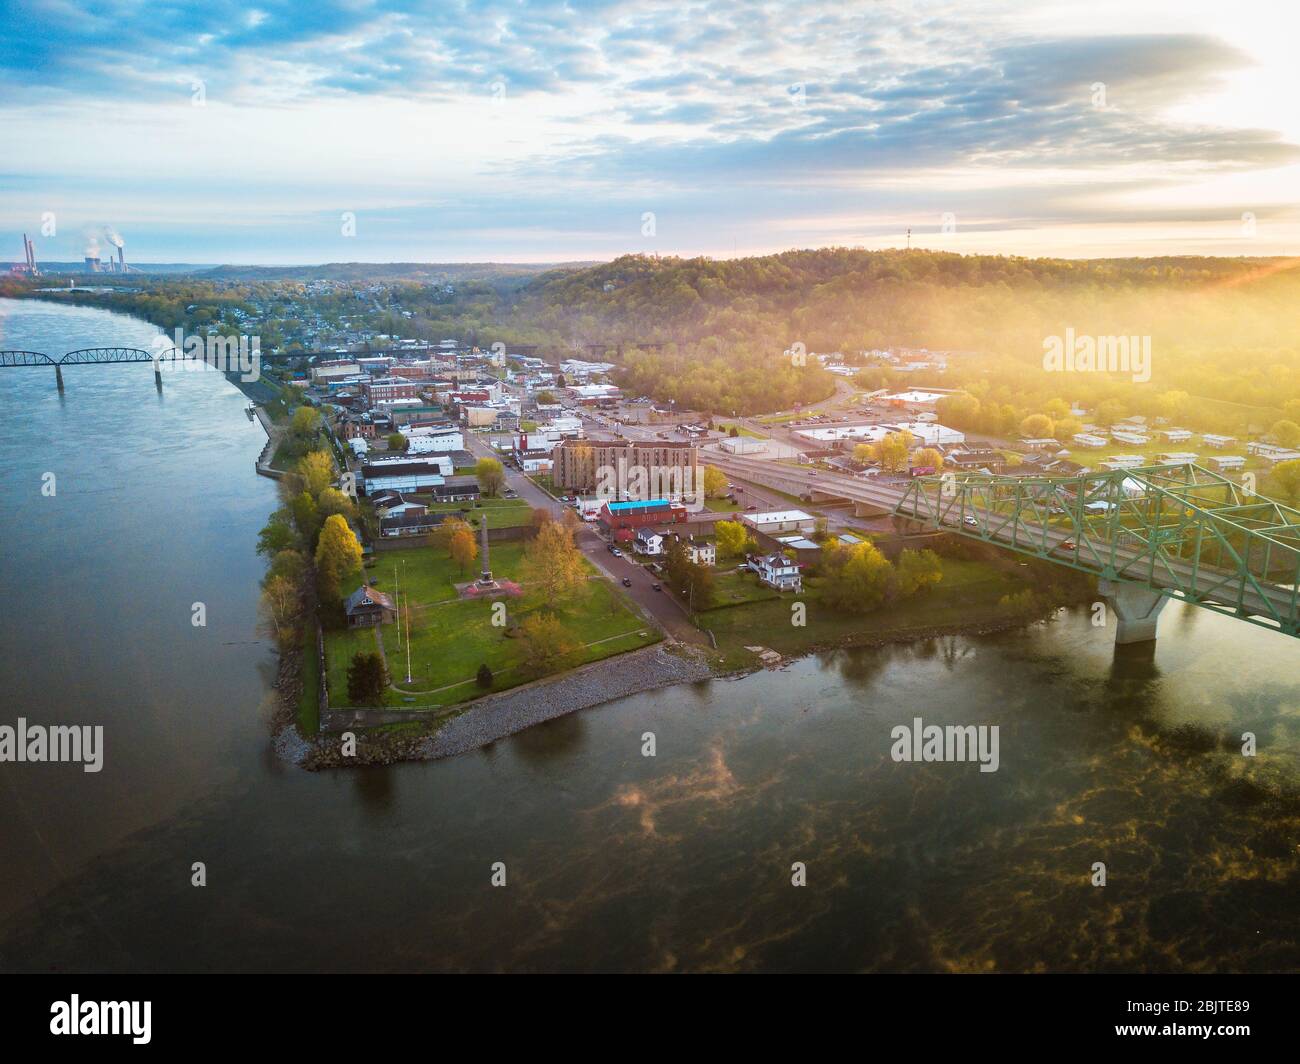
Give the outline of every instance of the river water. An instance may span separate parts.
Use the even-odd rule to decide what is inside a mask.
[[[175,370],[157,393],[149,365],[72,367],[60,398],[50,369],[0,370],[7,420],[0,442],[4,522],[0,723],[103,724],[104,769],[92,775],[73,765],[0,763],[0,970],[1300,970],[1300,643],[1240,622],[1171,603],[1154,653],[1122,653],[1082,609],[1025,631],[815,655],[777,671],[642,694],[572,715],[457,759],[313,775],[276,761],[266,728],[275,660],[256,632],[257,532],[275,503],[274,485],[252,471],[265,438],[238,391],[210,369]],[[0,348],[60,353],[83,346],[148,344],[152,326],[103,311],[0,300]],[[998,725],[1001,766],[992,774],[969,764],[893,762],[889,730],[917,716],[936,724]],[[1257,735],[1258,757],[1240,756],[1244,731]],[[641,756],[643,732],[656,733],[657,757]],[[806,864],[807,887],[791,886],[792,863]],[[207,886],[191,886],[193,862],[205,863]],[[490,885],[493,863],[505,862],[506,886]],[[205,603],[207,627],[191,624],[193,603]],[[1106,865],[1106,886],[1089,883],[1095,861]],[[41,494],[44,473],[55,474],[56,495]]]

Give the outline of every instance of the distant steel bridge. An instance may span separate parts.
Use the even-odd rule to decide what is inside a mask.
[[[55,369],[57,386],[61,392],[65,388],[61,368],[66,365],[105,365],[135,363],[155,363],[155,376],[157,383],[161,386],[160,362],[205,361],[205,354],[201,352],[187,353],[173,346],[164,351],[154,352],[132,347],[98,347],[78,349],[67,353],[57,359],[40,352],[24,350],[0,350],[0,368],[14,368],[51,366]]]

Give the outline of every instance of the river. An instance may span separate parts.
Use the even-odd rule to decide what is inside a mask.
[[[813,655],[778,670],[641,694],[577,713],[453,760],[311,774],[275,759],[267,730],[275,658],[256,632],[257,532],[275,503],[275,486],[252,469],[265,438],[236,388],[211,369],[174,370],[157,392],[149,365],[71,367],[60,398],[50,369],[0,370],[8,418],[0,443],[4,520],[0,723],[103,724],[104,770],[89,774],[74,765],[0,763],[0,969],[13,971],[590,970],[1162,971],[1300,970],[1300,642],[1175,602],[1166,609],[1154,653],[1117,651],[1083,609],[1023,631]],[[0,348],[62,353],[79,346],[148,345],[151,325],[98,310],[0,300]],[[974,764],[893,762],[890,729],[917,716],[928,722],[999,726],[1000,770],[982,774]],[[1257,735],[1258,756],[1240,755],[1244,731]],[[791,886],[792,863],[806,864],[807,886]],[[655,732],[657,756],[641,756],[643,732]],[[1105,862],[1107,885],[1090,885],[1093,862]],[[190,885],[194,862],[205,864],[207,886]],[[206,627],[191,624],[193,603],[206,605]],[[491,886],[493,863],[505,863],[506,885]]]

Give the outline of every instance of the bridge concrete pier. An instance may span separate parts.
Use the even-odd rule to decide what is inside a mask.
[[[1167,601],[1165,596],[1143,584],[1127,581],[1101,579],[1098,588],[1116,616],[1116,645],[1125,645],[1153,641],[1157,638],[1157,626],[1158,618]]]
[[[155,364],[154,372],[156,389],[161,393],[163,389],[163,382],[159,366]]]
[[[64,382],[60,366],[56,364],[55,366],[56,374],[56,381],[57,389],[61,394],[64,390]]]

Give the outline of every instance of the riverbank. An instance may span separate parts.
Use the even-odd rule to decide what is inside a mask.
[[[276,717],[293,737],[276,736],[277,753],[311,771],[414,760],[436,760],[477,749],[546,721],[642,692],[715,678],[713,667],[696,648],[659,644],[598,662],[470,702],[430,735],[423,732],[425,725],[419,720],[356,733],[356,756],[344,756],[341,736],[319,737],[298,742],[289,707],[297,701],[291,692],[282,692],[282,710]]]

